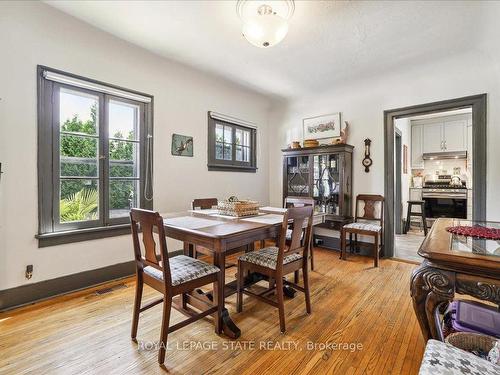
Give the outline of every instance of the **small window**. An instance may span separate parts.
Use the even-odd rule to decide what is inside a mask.
[[[213,116],[209,111],[208,122],[208,170],[256,172],[256,128],[244,125],[219,116]]]
[[[39,171],[39,246],[46,246],[120,234],[128,230],[129,212],[132,207],[152,208],[151,173],[152,167],[151,163],[152,147],[150,139],[152,135],[151,108],[152,97],[143,95],[39,66]]]

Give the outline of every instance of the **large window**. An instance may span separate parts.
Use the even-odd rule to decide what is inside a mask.
[[[152,97],[55,71],[44,67],[39,67],[39,217],[40,221],[38,238],[41,246],[77,241],[125,233],[128,229],[129,212],[132,207],[152,207],[151,181],[152,129],[151,107]]]
[[[208,139],[208,166],[209,170],[237,171],[256,172],[256,131],[255,127],[244,124],[226,116],[219,115],[209,112],[208,123],[208,130],[209,134]]]

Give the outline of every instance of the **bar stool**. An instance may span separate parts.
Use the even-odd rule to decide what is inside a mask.
[[[410,225],[411,217],[420,217],[422,220],[424,230],[424,234],[427,235],[427,223],[425,213],[425,202],[422,200],[411,200],[407,201],[408,205],[408,209],[407,213],[406,224],[404,230],[404,234],[408,234],[407,233],[410,228]],[[420,206],[421,210],[420,211],[422,212],[414,212],[413,210],[413,206]]]

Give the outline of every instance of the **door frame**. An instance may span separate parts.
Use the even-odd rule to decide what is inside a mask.
[[[395,128],[395,190],[394,210],[395,218],[395,234],[402,234],[403,231],[401,223],[402,223],[402,174],[403,170],[402,161],[402,132],[396,126]]]
[[[473,220],[486,221],[486,189],[487,157],[487,93],[477,95],[406,107],[388,110],[384,110],[384,149],[385,183],[384,190],[386,207],[384,218],[384,241],[385,245],[384,252],[384,257],[394,257],[394,224],[395,214],[394,210],[395,194],[394,162],[395,158],[394,148],[395,140],[395,126],[393,121],[397,118],[408,117],[464,108],[472,108],[473,183]]]

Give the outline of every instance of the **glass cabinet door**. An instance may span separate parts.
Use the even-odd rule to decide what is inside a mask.
[[[339,154],[330,154],[328,155],[315,155],[313,169],[314,173],[313,190],[313,198],[315,199],[317,208],[320,212],[336,215],[340,214],[339,202],[340,194],[340,171]]]
[[[288,157],[286,160],[287,176],[287,196],[308,196],[310,193],[310,175],[310,160],[309,156],[296,156],[292,157]]]

